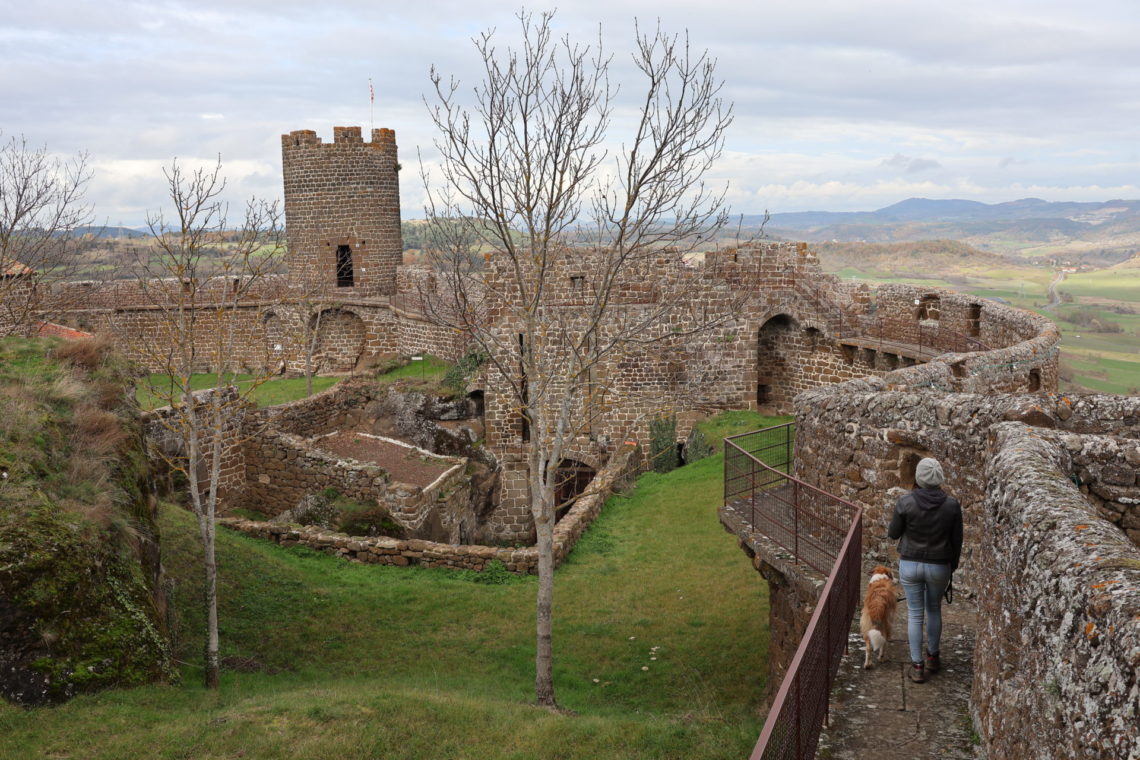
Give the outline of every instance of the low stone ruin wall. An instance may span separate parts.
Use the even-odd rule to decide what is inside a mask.
[[[240,398],[235,388],[226,386],[216,398],[212,389],[194,393],[201,425],[198,434],[198,447],[203,452],[202,461],[197,473],[200,491],[204,494],[209,485],[214,435],[219,434],[222,443],[217,492],[218,511],[241,501],[246,484],[244,452],[242,445],[242,422],[251,404]],[[141,417],[148,446],[148,456],[156,473],[172,474],[172,470],[186,467],[186,430],[189,420],[175,408],[167,406],[142,413]],[[221,409],[220,425],[215,431],[208,422],[211,403]]]
[[[990,428],[992,455],[985,468],[986,490],[976,561],[986,571],[975,573],[979,610],[972,693],[973,715],[989,758],[1138,758],[1137,727],[1140,723],[1140,552],[1110,521],[1102,519],[1071,479],[1077,472],[1092,472],[1088,450],[1099,448],[1105,441],[1087,441],[1078,448],[1071,435],[1047,435],[1016,422],[1003,422]]]
[[[316,528],[252,521],[235,518],[222,518],[219,524],[245,534],[273,541],[284,546],[300,545],[362,563],[401,566],[409,565],[479,571],[485,570],[492,561],[499,560],[509,571],[520,574],[533,574],[537,572],[538,557],[536,547],[512,548],[444,543],[421,540],[403,540],[385,537],[353,537]],[[625,447],[591,481],[587,495],[580,497],[554,529],[554,558],[556,567],[566,558],[582,534],[596,518],[610,492],[636,474],[640,451],[634,447]]]
[[[305,438],[311,438],[349,427],[359,422],[364,406],[375,398],[380,392],[374,380],[367,378],[355,378],[342,381],[325,390],[303,399],[258,410],[250,414],[247,427],[264,426]]]
[[[468,517],[469,490],[464,487],[466,460],[442,457],[402,444],[422,455],[450,464],[450,468],[427,488],[394,481],[391,474],[375,464],[348,460],[320,449],[317,441],[267,429],[246,442],[244,449],[247,482],[243,500],[245,506],[273,516],[295,507],[305,496],[330,488],[355,501],[381,504],[409,534],[421,538],[432,537],[458,541],[461,523]]]

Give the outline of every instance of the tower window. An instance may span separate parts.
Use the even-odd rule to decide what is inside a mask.
[[[354,283],[354,275],[351,249],[349,245],[338,245],[336,253],[336,265],[337,287],[353,287]]]

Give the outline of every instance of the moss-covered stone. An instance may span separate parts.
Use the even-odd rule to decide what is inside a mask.
[[[157,527],[138,415],[128,390],[130,378],[124,363],[104,345],[76,345],[5,338],[0,349],[0,464],[7,476],[0,483],[0,695],[28,706],[58,701],[78,693],[116,685],[130,685],[171,677],[174,672],[166,634]]]

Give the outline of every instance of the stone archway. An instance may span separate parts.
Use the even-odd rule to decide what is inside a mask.
[[[309,323],[310,336],[315,333],[313,364],[317,373],[344,373],[353,371],[364,349],[366,340],[366,329],[364,321],[354,312],[339,308],[329,308],[311,316]]]
[[[262,323],[262,331],[265,343],[265,354],[267,365],[275,369],[282,364],[287,354],[287,328],[284,317],[275,310],[271,309],[264,312],[261,317]]]
[[[782,413],[790,411],[793,397],[798,390],[796,386],[797,370],[796,354],[801,350],[802,335],[797,320],[790,315],[781,313],[773,316],[763,323],[757,334],[757,359],[756,363],[757,379],[755,403],[757,407],[772,412]]]
[[[563,459],[559,465],[556,476],[556,504],[562,505],[584,492],[588,487],[595,475],[595,469],[585,463],[571,459]],[[564,506],[559,506],[556,515],[556,521],[562,519],[574,504]]]

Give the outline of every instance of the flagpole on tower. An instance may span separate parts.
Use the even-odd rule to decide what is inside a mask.
[[[369,78],[370,108],[370,133],[374,128],[374,102],[375,100],[373,84],[371,78]]]

